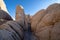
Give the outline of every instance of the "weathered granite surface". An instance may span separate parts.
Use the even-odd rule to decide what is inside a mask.
[[[48,7],[47,9],[43,9],[39,11],[34,15],[33,16],[27,15],[25,15],[24,10],[21,6],[18,5],[16,9],[16,19],[14,20],[12,20],[11,16],[9,14],[2,10],[0,10],[0,40],[60,40],[60,4],[56,3],[54,4],[53,4],[49,6]]]

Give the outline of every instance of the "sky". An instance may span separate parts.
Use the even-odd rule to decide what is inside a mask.
[[[42,9],[45,9],[50,5],[54,3],[60,3],[60,0],[4,0],[5,3],[9,13],[13,18],[15,18],[16,10],[16,6],[18,5],[22,5],[24,9],[25,14],[28,14],[33,15],[37,12]]]

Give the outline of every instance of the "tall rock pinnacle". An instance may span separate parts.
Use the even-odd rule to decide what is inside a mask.
[[[22,22],[24,25],[25,16],[23,7],[20,5],[19,4],[16,8],[16,21],[20,21],[22,25]]]
[[[0,10],[3,10],[7,12],[8,13],[6,6],[3,0],[0,0]]]

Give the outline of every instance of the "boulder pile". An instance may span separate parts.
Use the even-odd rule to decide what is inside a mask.
[[[49,6],[47,7],[49,8],[43,9],[39,11],[34,15],[33,16],[27,15],[24,13],[24,11],[23,7],[18,5],[16,8],[16,17],[14,21],[9,14],[2,10],[0,10],[0,40],[60,40],[60,4],[56,3],[54,4],[53,4]]]

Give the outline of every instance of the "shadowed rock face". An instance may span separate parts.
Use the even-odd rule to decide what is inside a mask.
[[[0,10],[0,25],[8,21],[13,20],[9,14],[2,10]]]
[[[12,20],[11,16],[9,14],[2,10],[0,10],[0,19],[11,20]]]
[[[60,40],[60,4],[55,3],[55,4],[50,5],[47,9],[44,9],[39,11],[34,15],[32,17],[28,15],[26,15],[25,16],[24,11],[21,6],[17,6],[16,11],[16,19],[14,22],[12,19],[8,14],[4,14],[5,12],[0,10],[1,15],[2,15],[4,16],[0,16],[0,19],[3,21],[3,18],[5,22],[5,20],[9,22],[4,23],[4,22],[3,23],[5,24],[0,25],[0,37],[1,39],[0,40],[4,40],[2,39],[7,40]],[[2,14],[2,12],[3,12],[3,13]],[[10,20],[11,20],[11,21],[10,22]],[[1,23],[2,23],[3,22],[1,22]]]

